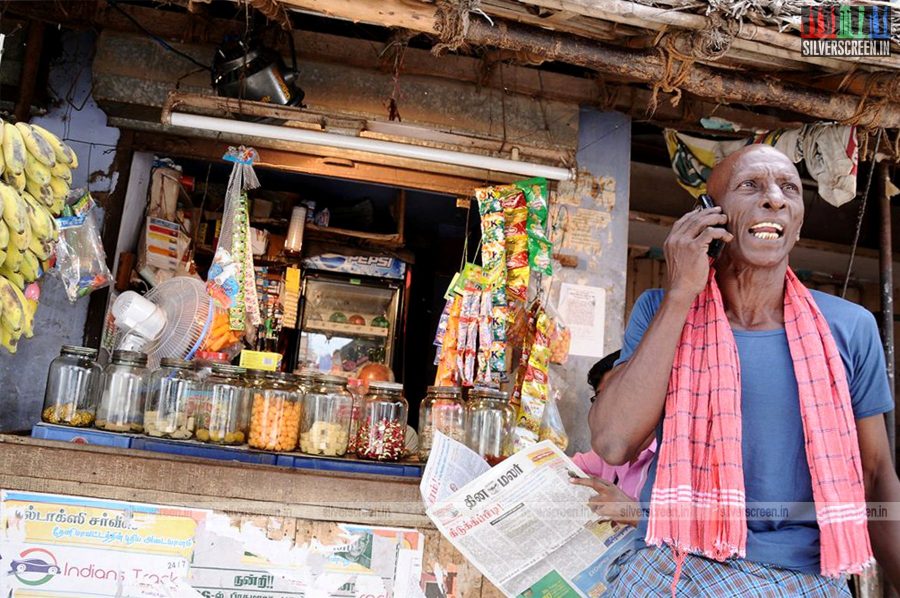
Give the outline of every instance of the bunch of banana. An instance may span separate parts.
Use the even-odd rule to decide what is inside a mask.
[[[33,335],[33,321],[38,302],[32,299],[37,293],[26,292],[27,287],[43,274],[44,266],[52,256],[54,245],[60,236],[56,218],[64,209],[72,178],[72,171],[78,164],[75,153],[52,133],[36,125],[21,123],[13,124],[0,120],[0,174],[5,182],[0,182],[0,345],[12,354],[16,352],[18,340],[22,337],[29,338]]]

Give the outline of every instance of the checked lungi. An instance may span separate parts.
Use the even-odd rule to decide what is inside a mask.
[[[677,586],[677,598],[849,598],[851,595],[846,581],[764,565],[741,559],[732,559],[721,563],[690,554],[686,557]],[[672,594],[670,588],[675,570],[675,563],[670,549],[649,547],[638,551],[621,565],[621,572],[604,593],[603,598],[648,598],[652,597],[669,598]]]

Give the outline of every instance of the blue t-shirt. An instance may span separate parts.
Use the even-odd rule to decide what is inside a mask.
[[[797,386],[785,331],[734,331],[741,367],[742,455],[748,517],[747,560],[808,573],[819,574],[819,533],[814,510],[791,508],[786,516],[780,507],[772,511],[753,511],[754,503],[813,503],[811,481],[805,449]],[[859,419],[887,412],[894,408],[887,380],[883,350],[873,314],[856,304],[813,290],[811,294],[829,325],[847,372],[854,416]],[[665,291],[655,289],[644,292],[636,302],[627,327],[619,364],[630,358],[660,306]],[[658,464],[654,457],[640,499],[646,515]],[[637,537],[645,538],[647,525],[646,516],[639,522]],[[660,422],[656,434],[661,442],[662,426]]]

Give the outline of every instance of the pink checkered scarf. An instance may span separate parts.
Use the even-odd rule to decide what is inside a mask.
[[[745,556],[747,530],[741,444],[740,366],[736,344],[712,269],[707,286],[693,303],[678,346],[667,393],[657,474],[651,497],[647,544],[672,546],[677,564],[673,593],[686,553],[699,554],[718,561]],[[789,268],[785,280],[784,307],[785,327],[796,377],[821,543],[821,574],[834,577],[859,572],[874,562],[868,536],[864,486],[856,430],[845,369],[827,323],[810,294]]]

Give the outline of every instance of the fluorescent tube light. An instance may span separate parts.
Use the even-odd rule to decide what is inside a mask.
[[[374,139],[228,119],[174,112],[170,116],[170,124],[175,126],[302,143],[402,157],[532,177],[540,177],[559,181],[574,179],[574,172],[569,169],[513,160]]]

